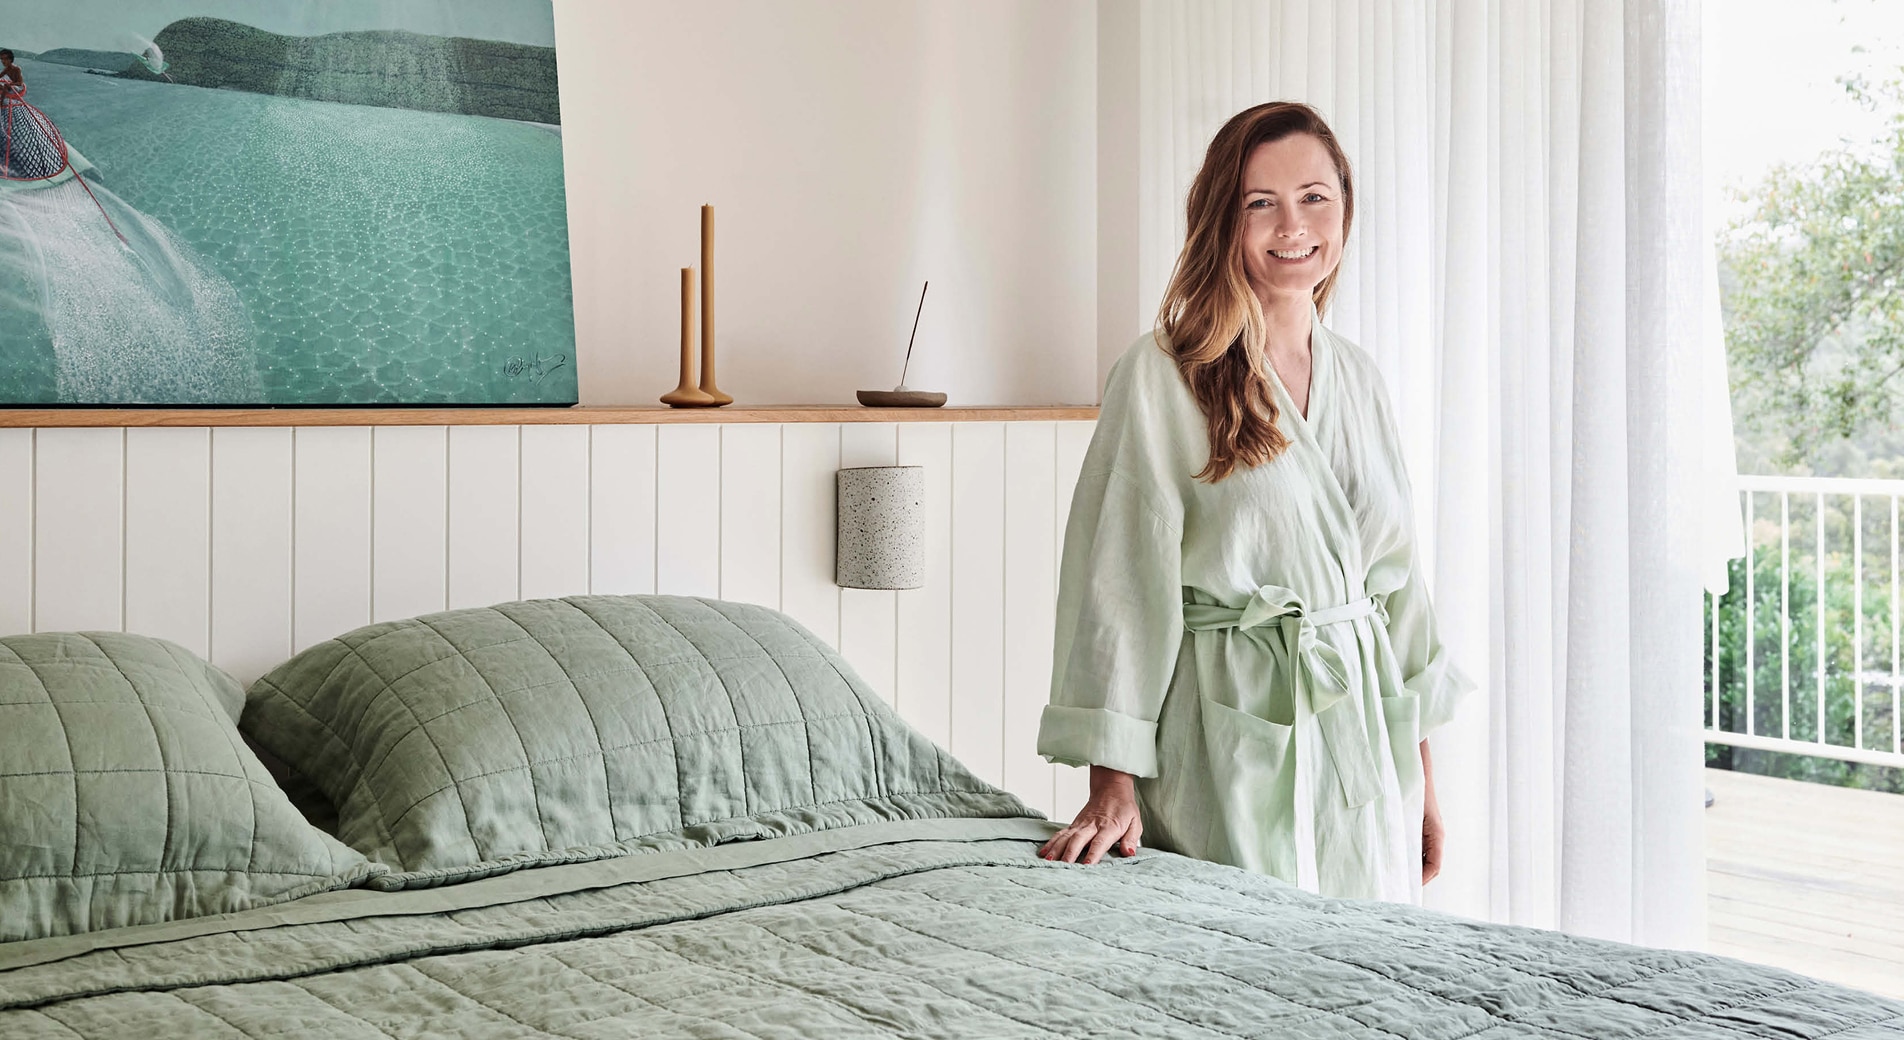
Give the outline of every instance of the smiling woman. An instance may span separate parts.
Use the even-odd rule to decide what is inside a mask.
[[[1188,196],[1188,234],[1155,331],[1138,341],[1114,367],[1072,504],[1061,563],[1055,674],[1037,749],[1053,761],[1093,766],[1091,799],[1072,824],[1044,846],[1047,857],[1094,862],[1114,846],[1131,856],[1142,834],[1172,851],[1262,871],[1322,894],[1413,902],[1439,870],[1442,831],[1423,736],[1448,719],[1471,684],[1448,660],[1415,560],[1411,496],[1382,378],[1368,354],[1321,325],[1353,218],[1354,187],[1348,160],[1327,126],[1309,106],[1277,102],[1242,111],[1217,132]]]

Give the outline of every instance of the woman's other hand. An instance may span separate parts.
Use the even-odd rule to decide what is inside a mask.
[[[1142,825],[1136,801],[1132,774],[1094,765],[1091,769],[1089,800],[1070,825],[1046,842],[1038,851],[1041,858],[1070,862],[1096,863],[1114,844],[1123,856],[1134,855],[1141,839]]]
[[[1445,834],[1433,785],[1432,763],[1428,741],[1424,740],[1419,743],[1424,773],[1424,809],[1422,837],[1422,882],[1424,886],[1438,876],[1442,866]]]

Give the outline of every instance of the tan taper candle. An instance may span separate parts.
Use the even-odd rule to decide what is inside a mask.
[[[712,404],[721,405],[731,403],[734,398],[717,389],[715,358],[713,265],[714,211],[712,205],[704,205],[701,210],[701,356],[700,390],[708,395]]]
[[[693,268],[682,268],[681,273],[681,347],[679,383],[675,389],[661,397],[661,401],[674,407],[708,406],[716,403],[713,397],[694,386],[694,303],[695,289]]]

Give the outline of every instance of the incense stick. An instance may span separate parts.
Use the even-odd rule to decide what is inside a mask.
[[[929,280],[927,280],[922,287],[921,297],[915,315],[915,322],[908,343],[905,364],[902,368],[902,378],[899,385],[904,388],[906,375],[909,368],[910,356],[916,336],[917,327],[922,310],[926,292],[929,287]]]

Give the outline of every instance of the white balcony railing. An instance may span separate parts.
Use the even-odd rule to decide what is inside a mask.
[[[1734,562],[1731,587],[1723,598],[1707,597],[1707,741],[1751,748],[1904,768],[1903,685],[1900,678],[1900,499],[1904,497],[1904,480],[1743,476],[1740,481],[1749,550],[1744,560]]]

